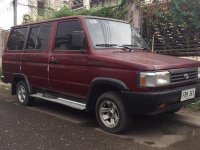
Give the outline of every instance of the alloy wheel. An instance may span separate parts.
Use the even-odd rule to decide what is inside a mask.
[[[110,127],[108,128],[113,128],[117,126],[119,122],[119,111],[117,107],[113,102],[109,100],[104,100],[106,101],[103,101],[99,108],[99,113],[101,120],[105,126]]]

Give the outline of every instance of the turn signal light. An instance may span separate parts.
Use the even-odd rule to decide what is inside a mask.
[[[167,105],[165,104],[161,104],[161,106],[160,104],[158,108],[160,109],[164,109]]]

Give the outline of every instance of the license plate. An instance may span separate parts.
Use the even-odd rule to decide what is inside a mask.
[[[196,89],[195,88],[191,88],[193,89],[182,90],[181,101],[183,101],[191,99],[195,97],[195,93]]]

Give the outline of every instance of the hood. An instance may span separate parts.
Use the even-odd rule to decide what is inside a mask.
[[[124,52],[115,51],[111,53],[101,53],[101,57],[102,55],[105,59],[106,58],[114,60],[117,60],[117,62],[122,62],[128,65],[129,66],[133,66],[134,70],[135,69],[139,68],[135,66],[140,66],[143,67],[139,69],[150,70],[158,70],[171,69],[180,68],[195,67],[200,66],[200,62],[192,60],[181,58],[170,56],[162,55],[149,52],[142,51]]]

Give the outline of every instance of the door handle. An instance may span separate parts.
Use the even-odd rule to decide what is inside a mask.
[[[53,57],[51,57],[50,63],[53,64],[57,64],[59,62]]]

